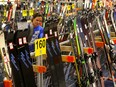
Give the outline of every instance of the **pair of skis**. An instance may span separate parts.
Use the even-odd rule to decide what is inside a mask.
[[[30,54],[28,46],[28,42],[27,38],[28,34],[28,30],[17,30],[16,32],[12,31],[11,32],[7,32],[5,33],[6,41],[8,49],[8,50],[10,61],[12,71],[12,75],[14,84],[12,84],[16,87],[36,87],[36,83],[35,82],[33,70],[31,61],[30,60]]]
[[[49,70],[51,78],[51,84],[48,86],[59,87],[64,87],[66,86],[65,83],[63,68],[63,65],[61,57],[61,51],[59,45],[57,30],[57,21],[58,21],[54,16],[53,19],[48,21],[45,27],[45,36],[47,39],[46,43],[47,49],[47,61],[49,66]]]

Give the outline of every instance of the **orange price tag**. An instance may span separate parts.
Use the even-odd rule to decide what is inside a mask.
[[[116,39],[113,39],[114,44],[116,44]]]
[[[105,45],[103,44],[105,43],[96,41],[95,43],[97,47],[103,47]]]
[[[88,54],[94,53],[93,52],[93,48],[88,48]]]
[[[109,7],[112,7],[113,5],[112,1],[109,1]]]
[[[38,66],[38,72],[41,73],[45,73],[47,69],[46,68],[45,66]]]
[[[67,62],[74,62],[75,61],[75,57],[73,56],[67,56]]]
[[[10,80],[4,80],[4,87],[12,87],[12,81]]]
[[[94,9],[96,5],[97,0],[93,0],[92,3],[92,9]]]

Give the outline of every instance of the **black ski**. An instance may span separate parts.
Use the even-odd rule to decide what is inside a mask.
[[[10,60],[10,63],[12,71],[12,75],[14,84],[12,84],[16,87],[25,87],[25,85],[24,85],[22,76],[20,67],[18,57],[17,48],[14,42],[14,32],[13,31],[11,32],[7,32],[5,33],[7,46]]]
[[[51,21],[54,21],[54,25],[53,27],[53,22],[49,22],[52,24],[48,24],[47,22],[46,26],[47,26],[45,29],[45,36],[47,39],[47,43],[46,41],[47,45],[47,57],[49,58],[47,58],[51,74],[51,78],[52,84],[51,86],[56,87],[65,87],[65,82],[64,77],[63,66],[62,62],[60,49],[59,44],[57,32],[57,22],[55,26],[55,21],[53,20]]]
[[[15,38],[14,38],[17,49],[18,54],[18,58],[20,63],[22,74],[23,79],[25,87],[36,87],[34,76],[34,75],[31,63],[30,62],[29,49],[27,43],[27,33],[28,33],[26,29],[24,30],[17,30],[15,34]]]

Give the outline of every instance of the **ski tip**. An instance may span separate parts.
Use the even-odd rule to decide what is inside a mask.
[[[95,43],[97,47],[104,47],[104,43],[100,41],[96,41]]]

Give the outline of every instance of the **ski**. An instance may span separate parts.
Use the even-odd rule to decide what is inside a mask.
[[[24,83],[25,87],[36,87],[34,76],[33,69],[30,61],[30,57],[28,45],[27,42],[28,44],[27,40],[28,42],[27,37],[28,33],[28,29],[23,29],[25,30],[17,30],[15,33],[14,40],[17,48],[19,63],[20,63],[21,71]]]
[[[19,87],[26,87],[24,85],[22,76],[19,62],[18,58],[17,54],[18,56],[17,49],[17,48],[14,42],[14,32],[13,31],[11,32],[6,32],[5,34],[6,42],[8,50],[10,61],[11,68],[12,70],[13,84],[14,86]]]
[[[65,87],[65,82],[64,77],[63,66],[61,57],[61,53],[59,45],[58,36],[57,31],[57,19],[53,17],[53,19],[48,21],[50,24],[46,24],[45,32],[45,36],[47,39],[47,53],[48,57],[47,55],[48,59],[47,57],[48,61],[47,59],[48,62],[51,74],[52,86],[55,87]],[[56,23],[56,24],[52,25],[53,22]]]

